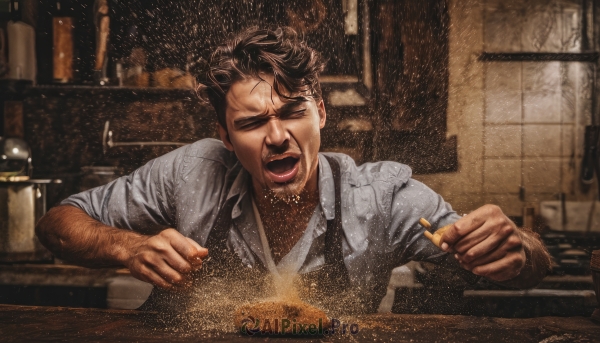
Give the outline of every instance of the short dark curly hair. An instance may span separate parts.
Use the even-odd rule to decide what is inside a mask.
[[[274,76],[273,88],[281,98],[297,100],[307,100],[304,96],[291,97],[286,94],[296,94],[302,91],[307,91],[308,95],[316,100],[322,99],[322,94],[318,78],[325,64],[320,54],[308,46],[303,38],[294,29],[287,27],[282,27],[274,29],[263,29],[256,27],[252,27],[230,37],[225,43],[219,46],[211,56],[203,92],[216,111],[219,124],[226,129],[225,113],[226,105],[226,95],[233,83],[248,77],[254,77],[260,79],[259,73],[266,73]]]

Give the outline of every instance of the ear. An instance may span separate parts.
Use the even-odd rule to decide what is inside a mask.
[[[218,130],[220,138],[224,144],[226,148],[230,151],[233,151],[233,145],[230,140],[229,135],[226,129],[219,123],[217,123]]]
[[[318,113],[320,118],[319,125],[320,129],[323,129],[324,125],[325,127],[326,119],[326,112],[324,104],[324,102],[322,99],[318,102],[317,107]]]

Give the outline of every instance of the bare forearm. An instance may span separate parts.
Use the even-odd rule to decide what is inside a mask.
[[[539,235],[528,229],[520,229],[521,236],[526,256],[526,260],[525,265],[517,277],[501,283],[507,286],[519,288],[530,288],[535,286],[546,276],[547,272],[551,270],[551,257],[544,245],[540,240]]]
[[[41,242],[58,257],[68,262],[88,267],[122,266],[129,259],[132,246],[143,240],[145,236],[131,231],[123,230],[108,226],[90,217],[87,213],[73,206],[59,206],[50,210],[36,225],[36,232]]]

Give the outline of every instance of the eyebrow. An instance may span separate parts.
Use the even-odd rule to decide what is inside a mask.
[[[245,126],[245,125],[253,123],[257,121],[262,121],[267,119],[272,115],[266,114],[260,114],[258,115],[248,116],[240,118],[234,120],[234,126],[235,128],[239,128]]]
[[[288,102],[287,102],[276,111],[276,116],[280,116],[288,114],[293,112],[294,108],[309,100],[304,97],[301,98],[295,98]],[[261,114],[243,117],[234,120],[234,126],[238,128],[250,123],[257,121],[266,120],[273,115],[266,114]]]
[[[309,100],[305,97],[300,97],[292,99],[291,100],[287,102],[277,110],[276,111],[277,115],[279,116],[287,114],[293,111],[296,107],[305,102]]]

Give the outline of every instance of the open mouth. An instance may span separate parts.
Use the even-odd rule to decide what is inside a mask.
[[[294,157],[289,156],[282,159],[274,160],[266,164],[266,168],[268,173],[273,181],[277,183],[283,183],[288,182],[295,177],[298,171],[298,163],[299,159]]]

